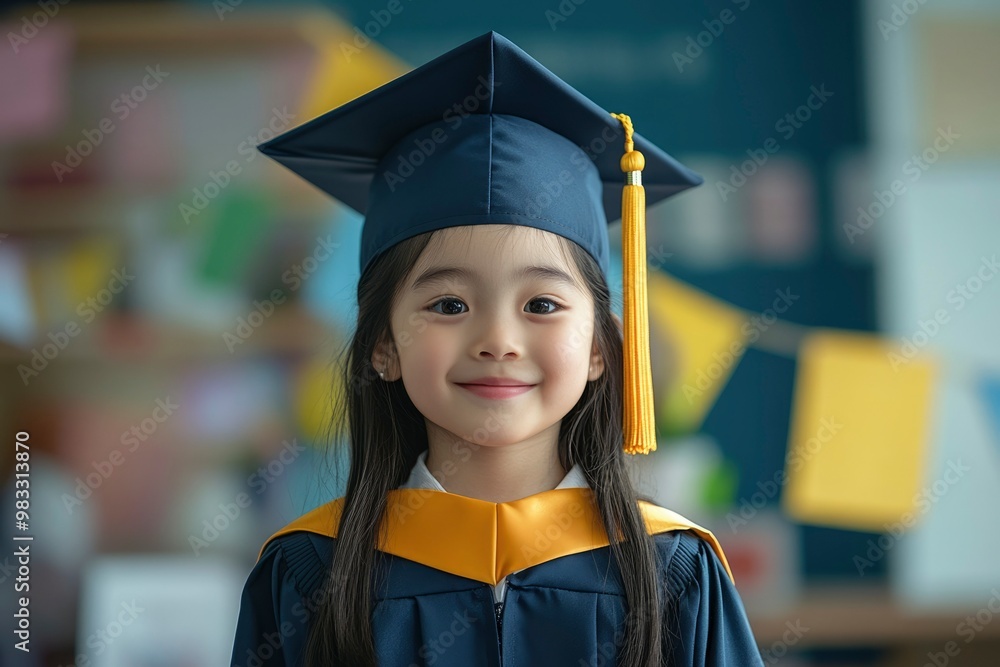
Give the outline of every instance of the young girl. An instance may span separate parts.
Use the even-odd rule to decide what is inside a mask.
[[[267,540],[245,585],[232,665],[350,665],[739,666],[763,664],[721,548],[710,532],[637,495],[626,470],[626,455],[655,449],[645,316],[643,198],[657,201],[700,183],[702,179],[632,131],[629,118],[606,113],[494,31],[460,46],[412,72],[261,146],[262,151],[364,214],[356,331],[346,351],[344,405],[351,462],[346,494],[297,519]],[[608,279],[607,223],[623,217],[625,325],[612,313]]]

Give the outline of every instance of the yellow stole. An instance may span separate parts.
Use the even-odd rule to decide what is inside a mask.
[[[600,548],[610,544],[590,488],[553,489],[511,502],[496,503],[426,488],[402,488],[389,492],[384,520],[388,522],[387,535],[378,550],[463,577],[494,585],[513,572],[564,556]],[[711,532],[668,509],[640,500],[639,504],[649,535],[678,530],[690,530],[709,543],[732,580],[732,573],[718,540]],[[272,535],[261,549],[258,559],[269,542],[279,536],[300,530],[336,538],[344,503],[343,496],[322,505],[293,521]]]

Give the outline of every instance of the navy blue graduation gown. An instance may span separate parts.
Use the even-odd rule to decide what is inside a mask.
[[[616,665],[625,618],[625,599],[618,570],[608,546],[562,557],[508,575],[503,604],[496,609],[492,585],[447,573],[404,558],[378,552],[375,566],[388,577],[387,585],[376,591],[372,619],[378,665],[387,667],[440,666],[484,667],[515,666],[574,667]],[[673,531],[653,535],[660,556],[662,580],[668,589],[661,656],[662,665],[728,667],[763,666],[741,601],[729,577],[710,545],[691,531]],[[279,667],[303,665],[310,623],[336,548],[336,538],[308,532],[295,532],[272,539],[250,573],[243,592],[232,658],[232,667]]]

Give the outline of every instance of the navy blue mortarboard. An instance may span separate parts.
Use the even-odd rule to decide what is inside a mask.
[[[607,224],[621,218],[621,188],[624,181],[619,162],[625,137],[621,123],[498,33],[490,31],[360,97],[260,145],[261,151],[365,216],[360,262],[362,275],[373,258],[401,240],[436,229],[462,225],[505,223],[531,226],[564,236],[584,247],[608,274]],[[649,205],[702,182],[702,178],[635,133],[635,148],[646,157],[642,180]]]
[[[365,216],[360,253],[361,276],[383,251],[412,236],[442,228],[480,224],[515,224],[533,227],[568,238],[587,250],[608,278],[608,224],[623,216],[625,451],[644,454],[655,448],[647,315],[644,207],[702,183],[702,178],[636,133],[628,116],[607,112],[559,78],[503,36],[492,31],[471,40],[384,85],[260,145],[258,149]]]

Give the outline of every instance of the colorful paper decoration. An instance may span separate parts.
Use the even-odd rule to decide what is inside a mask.
[[[921,356],[894,367],[888,356],[897,350],[891,343],[872,335],[821,330],[808,336],[801,347],[795,393],[789,451],[786,461],[787,484],[782,500],[785,511],[801,522],[861,530],[882,531],[886,525],[904,519],[913,509],[923,479],[936,366]]]
[[[656,398],[659,410],[658,423],[661,433],[676,434],[697,430],[742,356],[746,346],[746,336],[742,331],[745,320],[740,311],[661,272],[651,271],[648,276],[649,315],[657,330],[665,332],[667,340],[654,343],[667,347],[671,353],[667,371],[667,379]]]

